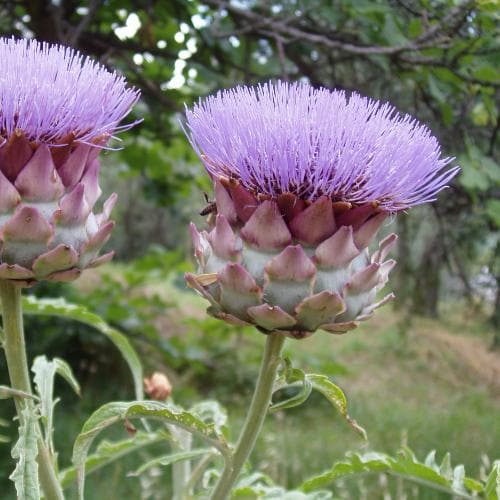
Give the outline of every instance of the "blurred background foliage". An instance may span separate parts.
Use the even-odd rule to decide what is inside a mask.
[[[392,452],[405,439],[419,452],[456,450],[456,458],[477,473],[489,459],[500,456],[500,385],[500,242],[499,104],[500,80],[499,7],[498,0],[161,0],[15,0],[4,0],[0,5],[0,35],[30,37],[72,46],[125,74],[131,84],[141,88],[143,98],[128,119],[144,118],[143,123],[120,137],[113,145],[122,149],[103,154],[103,192],[117,191],[120,201],[114,215],[118,223],[109,246],[117,251],[115,263],[98,272],[89,272],[74,285],[39,285],[31,294],[66,297],[89,307],[128,335],[141,352],[147,371],[162,369],[175,381],[177,400],[189,403],[201,395],[218,397],[239,422],[255,374],[261,338],[254,333],[234,329],[204,316],[202,303],[185,289],[181,273],[191,268],[188,221],[202,222],[198,214],[205,204],[203,192],[211,193],[208,179],[182,132],[183,109],[202,96],[221,88],[275,79],[298,80],[390,101],[403,113],[409,113],[428,124],[443,146],[443,155],[455,157],[463,171],[437,203],[399,215],[388,229],[398,231],[397,270],[390,284],[398,297],[394,310],[385,310],[378,321],[341,340],[320,333],[304,343],[289,345],[290,354],[308,367],[335,377],[353,399],[353,414],[368,429],[372,447]],[[28,325],[31,355],[43,352],[69,360],[88,394],[81,402],[61,387],[64,403],[58,410],[63,423],[61,459],[69,461],[70,443],[86,415],[106,400],[132,397],[127,371],[115,350],[89,328],[63,321],[30,319]],[[258,467],[291,486],[340,457],[345,449],[360,447],[359,439],[345,431],[320,400],[272,419],[256,454]],[[325,447],[322,425],[340,435]],[[362,496],[370,489],[363,483],[346,490]],[[116,491],[130,492],[130,483],[115,479]],[[2,404],[1,416],[11,418],[10,408]],[[2,461],[0,475],[5,479],[8,465]],[[400,484],[386,486],[396,496]],[[422,490],[416,498],[427,498]]]

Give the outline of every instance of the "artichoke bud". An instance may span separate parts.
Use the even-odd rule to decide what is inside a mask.
[[[99,252],[108,239],[114,224],[109,217],[116,200],[115,193],[105,200],[101,214],[95,212],[96,202],[101,194],[98,179],[100,165],[98,155],[115,133],[128,129],[135,124],[119,126],[119,122],[127,115],[139,97],[138,90],[127,88],[125,79],[69,48],[30,40],[0,39],[0,63],[2,70],[0,77],[0,280],[9,280],[20,286],[29,286],[40,280],[69,281],[78,277],[83,269],[100,265],[113,257],[112,251],[99,257]]]
[[[158,401],[165,401],[171,395],[172,391],[172,385],[170,381],[167,376],[163,373],[159,372],[154,372],[151,376],[144,378],[144,389],[146,394],[151,397],[151,399]]]
[[[394,298],[392,292],[380,300],[375,295],[385,286],[395,261],[386,257],[398,238],[392,234],[383,239],[371,255],[368,248],[389,215],[435,200],[437,195],[458,172],[459,167],[447,168],[452,158],[442,158],[439,143],[426,127],[408,115],[402,116],[390,105],[345,92],[313,87],[304,83],[275,82],[251,87],[243,86],[221,91],[202,100],[186,111],[186,134],[214,183],[216,214],[209,217],[209,230],[198,231],[192,224],[191,233],[199,272],[186,274],[187,283],[210,302],[209,314],[237,325],[254,325],[264,333],[278,331],[295,338],[307,337],[318,329],[334,333],[345,333],[373,315],[374,310]]]

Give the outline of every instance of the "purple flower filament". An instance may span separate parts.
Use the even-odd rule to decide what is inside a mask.
[[[355,93],[348,98],[344,92],[325,89],[315,89],[309,85],[279,82],[250,87],[238,87],[220,92],[203,100],[186,112],[189,138],[211,175],[237,179],[251,192],[275,197],[280,194],[290,192],[303,199],[313,201],[323,195],[331,197],[332,201],[345,201],[357,205],[373,202],[385,211],[394,212],[434,200],[437,195],[458,172],[458,167],[447,169],[452,158],[442,158],[439,144],[428,128],[408,115],[401,116],[391,105],[362,97]]]
[[[90,143],[100,138],[128,128],[134,124],[119,126],[119,122],[125,117],[139,97],[139,92],[135,89],[126,87],[125,79],[82,55],[70,48],[34,41],[0,38],[0,65],[2,69],[0,76],[0,136],[5,139],[11,136],[15,130],[21,130],[29,140],[37,143],[58,144],[70,135],[79,142]]]

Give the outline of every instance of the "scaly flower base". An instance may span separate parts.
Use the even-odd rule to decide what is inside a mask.
[[[116,195],[112,195],[104,204],[103,213],[96,215],[91,211],[101,193],[98,183],[99,162],[97,158],[100,148],[82,144],[68,144],[51,148],[43,144],[35,148],[20,131],[14,135],[0,150],[0,279],[11,280],[19,286],[29,286],[40,280],[69,281],[76,279],[85,268],[99,265],[111,259],[113,252],[98,257],[98,253],[109,237],[114,224],[108,217],[116,201]]]
[[[352,208],[347,203],[333,203],[326,195],[307,205],[292,194],[278,196],[276,200],[265,200],[259,203],[255,197],[236,182],[222,179],[215,183],[217,213],[213,230],[200,232],[191,224],[191,232],[198,266],[198,274],[187,273],[186,282],[212,304],[208,310],[211,315],[237,325],[254,325],[264,332],[278,331],[297,339],[307,337],[318,329],[334,333],[343,333],[356,328],[359,322],[371,317],[374,310],[394,298],[392,293],[377,303],[376,294],[386,283],[395,260],[384,260],[397,239],[393,233],[380,243],[378,251],[370,256],[367,248],[387,217],[386,212],[379,212],[373,204]]]

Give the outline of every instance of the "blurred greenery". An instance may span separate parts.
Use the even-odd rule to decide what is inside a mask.
[[[428,124],[443,146],[444,155],[455,157],[463,171],[437,203],[398,216],[398,266],[391,284],[398,298],[395,310],[387,309],[361,330],[338,339],[322,333],[302,342],[288,342],[288,353],[298,367],[330,375],[347,392],[353,416],[369,431],[369,448],[392,453],[407,442],[421,458],[434,447],[440,456],[451,450],[454,461],[465,464],[470,475],[479,476],[500,453],[500,357],[491,347],[500,347],[500,186],[498,105],[500,88],[499,6],[497,0],[244,0],[94,1],[6,0],[0,4],[0,35],[32,37],[73,46],[122,72],[142,91],[142,100],[128,119],[144,118],[144,123],[121,136],[123,149],[104,154],[102,172],[104,193],[118,192],[120,201],[114,215],[118,223],[109,246],[117,250],[117,260],[102,271],[89,271],[74,285],[41,284],[28,293],[49,297],[61,296],[84,305],[126,334],[140,352],[147,373],[160,368],[173,380],[176,401],[188,407],[201,397],[218,399],[228,408],[233,429],[241,424],[255,375],[263,338],[248,329],[238,330],[205,316],[203,303],[184,289],[182,273],[191,268],[187,222],[203,223],[198,213],[205,203],[203,192],[210,193],[210,183],[181,129],[183,107],[220,88],[277,78],[354,91],[387,101]],[[104,402],[133,398],[133,385],[126,365],[113,345],[89,326],[60,319],[27,317],[29,358],[42,353],[67,360],[84,389],[82,400],[56,379],[56,391],[63,400],[54,410],[58,429],[55,436],[61,464],[69,465],[72,443],[85,419]],[[348,450],[362,450],[363,443],[319,396],[313,395],[304,406],[272,415],[254,453],[253,464],[281,484],[296,487],[312,473],[327,469]],[[151,454],[143,449],[137,455],[97,472],[87,480],[88,498],[99,498],[113,491],[117,498],[139,498],[146,484],[169,483],[169,469],[142,479],[124,477]],[[440,498],[436,492],[383,476],[341,481],[333,489],[338,498],[382,498],[385,492],[397,498]],[[12,469],[6,444],[0,463],[0,481],[4,491],[12,491],[7,478]],[[9,401],[0,405],[0,418],[10,422],[15,411]],[[109,434],[120,439],[127,436],[122,427]],[[13,439],[15,425],[0,432]]]

